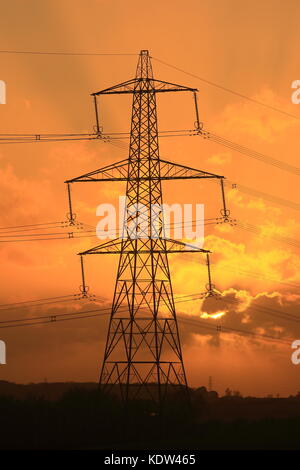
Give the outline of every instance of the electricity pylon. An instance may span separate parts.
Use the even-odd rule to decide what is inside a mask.
[[[164,237],[164,227],[163,212],[156,209],[162,205],[162,180],[169,180],[207,178],[217,178],[221,181],[223,208],[222,216],[227,217],[223,186],[223,176],[217,175],[160,159],[159,152],[156,99],[156,93],[187,91],[194,92],[196,116],[196,130],[201,130],[196,97],[196,89],[154,79],[150,57],[147,49],[140,52],[135,78],[93,94],[96,116],[96,131],[101,134],[97,99],[98,95],[119,94],[133,94],[129,155],[128,159],[123,160],[67,181],[68,185],[75,182],[126,181],[126,209],[122,236],[80,253],[81,257],[86,255],[112,253],[119,254],[119,261],[103,362],[100,377],[100,384],[103,389],[118,390],[125,401],[135,397],[150,397],[161,406],[170,390],[187,392],[187,383],[183,360],[168,260],[168,253],[199,252],[207,255],[209,251]],[[208,292],[211,293],[212,287],[209,274]],[[70,218],[72,222],[72,209],[70,205]]]

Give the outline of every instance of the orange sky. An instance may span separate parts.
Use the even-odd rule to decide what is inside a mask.
[[[133,0],[123,1],[12,0],[1,6],[0,27],[0,50],[15,50],[126,53],[136,54],[142,49],[149,49],[152,56],[290,113],[300,116],[300,107],[291,103],[291,82],[300,78],[298,45],[299,39],[300,4],[296,1],[251,1],[215,0],[210,2],[192,1],[187,5],[176,0],[154,1],[149,4]],[[94,126],[91,93],[128,79],[134,75],[137,56],[69,57],[1,54],[0,78],[7,84],[7,105],[0,105],[1,133],[88,132]],[[234,228],[219,226],[206,230],[206,247],[213,251],[213,282],[227,295],[243,299],[237,311],[230,310],[219,320],[224,325],[296,339],[300,338],[299,324],[249,310],[249,306],[257,304],[299,315],[299,296],[295,285],[300,283],[298,248]],[[102,142],[86,143],[67,142],[11,145],[0,146],[0,227],[64,220],[67,208],[65,180],[126,157],[126,150]],[[182,336],[187,375],[191,386],[207,385],[209,374],[213,377],[214,388],[222,393],[226,387],[239,390],[244,394],[294,393],[300,390],[300,367],[290,364],[290,347],[233,335],[209,336],[207,332],[182,325]],[[0,329],[0,336],[7,344],[7,366],[0,366],[0,379],[22,382],[49,380],[97,380],[103,351],[107,320],[98,318],[40,326]],[[153,60],[154,73],[156,78],[199,88],[199,114],[206,128],[229,139],[295,166],[299,159],[299,121],[215,88]],[[2,270],[0,304],[77,293],[81,282],[79,260],[76,254],[97,244],[97,238],[0,244]],[[299,202],[298,177],[198,137],[190,138],[161,139],[161,157],[225,176],[232,181],[295,202]],[[232,216],[286,237],[296,239],[299,232],[297,211],[231,190],[226,191]],[[183,182],[164,183],[164,202],[205,203],[205,217],[219,216],[220,205],[219,188],[212,182]],[[79,220],[97,226],[96,206],[102,202],[115,202],[126,189],[122,184],[77,185],[73,190],[75,209]],[[206,281],[204,263],[197,254],[170,255],[175,295],[203,292]],[[194,121],[192,95],[167,94],[158,98],[159,126],[161,130],[190,128]],[[86,264],[87,280],[91,291],[110,301],[118,258],[89,257]],[[101,99],[101,119],[105,131],[127,131],[130,123],[130,98],[116,96]],[[97,307],[90,303],[79,306],[67,304],[46,305],[37,309],[0,311],[0,320]],[[178,312],[198,316],[209,307],[197,301],[178,305]]]

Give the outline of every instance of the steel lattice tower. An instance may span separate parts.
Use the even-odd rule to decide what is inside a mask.
[[[162,236],[162,219],[157,223],[158,231],[157,238],[130,238],[131,234],[122,243],[111,317],[100,382],[104,384],[111,381],[126,384],[126,398],[130,392],[129,383],[157,383],[159,401],[165,392],[166,385],[170,383],[187,386],[176,317],[168,259],[166,241]],[[126,190],[127,206],[139,209],[139,221],[143,227],[143,214],[146,222],[149,214],[150,228],[154,225],[151,218],[157,216],[161,218],[161,213],[153,214],[152,206],[162,204],[162,190],[161,186],[156,101],[151,63],[147,51],[142,51],[139,59],[136,76],[137,80],[134,86],[127,186]],[[121,355],[124,361],[111,361],[114,347],[120,340],[124,340]],[[167,359],[165,349],[168,344],[172,347],[172,360]],[[128,310],[125,316],[123,308],[119,311],[123,300],[125,300]],[[170,317],[161,312],[161,306],[166,307]],[[140,236],[147,235],[142,233],[143,229],[140,229]],[[147,315],[145,311],[145,303],[148,307]],[[132,224],[134,231],[137,224]],[[128,220],[127,227],[132,222]]]
[[[177,391],[187,391],[187,383],[182,354],[168,259],[168,253],[189,252],[199,251],[206,254],[209,252],[175,240],[168,239],[164,235],[163,212],[158,209],[162,204],[162,180],[173,179],[204,178],[219,178],[223,186],[223,177],[160,159],[158,136],[156,98],[157,92],[182,91],[192,91],[195,97],[196,89],[182,86],[154,79],[149,52],[145,50],[140,52],[135,78],[131,80],[93,94],[96,114],[96,129],[100,136],[98,105],[97,97],[102,94],[119,94],[132,93],[133,97],[129,153],[129,158],[68,181],[68,185],[75,182],[126,181],[126,207],[123,233],[121,238],[101,244],[80,254],[82,256],[90,254],[119,253],[119,261],[103,362],[100,378],[100,384],[103,389],[119,390],[124,401],[135,397],[151,397],[158,405],[162,403],[170,389]],[[201,132],[196,97],[196,129]]]

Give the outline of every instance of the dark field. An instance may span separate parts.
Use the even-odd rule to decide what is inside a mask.
[[[300,396],[285,398],[257,398],[234,396],[226,396],[219,398],[215,392],[207,392],[204,387],[191,391],[192,410],[174,397],[168,397],[162,416],[157,414],[152,402],[146,400],[132,401],[125,410],[118,398],[103,395],[94,383],[78,384],[67,383],[18,385],[0,381],[0,412],[1,420],[0,449],[110,449],[114,450],[131,449],[195,449],[199,450],[226,449],[236,450],[243,449],[261,449],[265,450],[292,449],[300,449]]]

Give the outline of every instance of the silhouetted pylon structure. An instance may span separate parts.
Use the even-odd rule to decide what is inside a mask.
[[[150,397],[161,406],[170,389],[187,391],[187,383],[183,360],[177,321],[168,258],[168,253],[195,252],[209,253],[208,251],[164,237],[163,212],[159,209],[162,204],[162,181],[172,179],[205,178],[219,178],[223,184],[222,176],[202,171],[160,159],[159,152],[156,99],[156,92],[189,91],[196,93],[196,89],[154,79],[149,52],[143,49],[140,53],[135,78],[93,94],[96,113],[96,128],[100,134],[97,96],[106,94],[132,94],[133,98],[129,153],[129,158],[116,163],[67,181],[68,184],[78,182],[126,181],[126,210],[122,237],[101,244],[79,254],[82,255],[113,253],[119,254],[119,262],[106,344],[100,378],[101,388],[119,390],[124,400],[136,397]],[[200,130],[197,102],[195,97],[196,115],[196,128]],[[227,215],[224,198],[223,216]],[[209,292],[212,285],[209,281]]]

